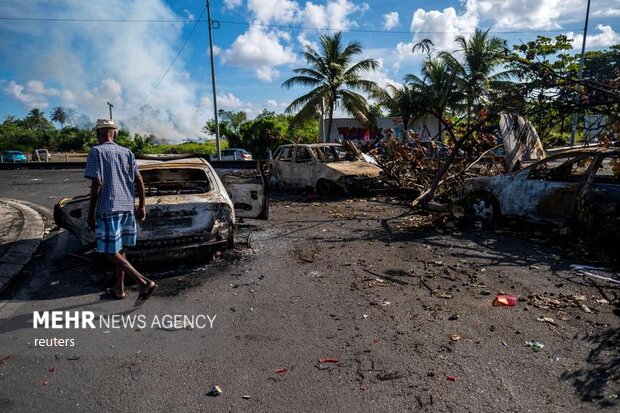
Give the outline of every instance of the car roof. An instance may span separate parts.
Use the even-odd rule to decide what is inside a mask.
[[[139,159],[136,161],[139,167],[146,167],[146,169],[155,168],[161,168],[184,167],[202,167],[209,166],[209,163],[205,160],[199,157],[188,157],[190,158],[176,159],[165,159],[160,160],[154,159]]]

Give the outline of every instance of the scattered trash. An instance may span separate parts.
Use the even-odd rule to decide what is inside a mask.
[[[461,340],[461,336],[457,334],[453,334],[450,336],[450,340],[453,342],[457,342],[457,341]]]
[[[459,315],[457,314],[453,314],[449,316],[448,320],[453,321],[459,319]]]
[[[61,282],[59,281],[55,280],[57,281],[52,281],[51,280],[50,285],[53,286],[57,285]]]
[[[511,307],[516,305],[517,300],[516,296],[512,295],[507,295],[501,294],[496,296],[493,302],[493,306],[507,306]]]
[[[243,395],[242,398],[247,400],[248,399],[252,398],[251,397],[250,395]]]
[[[316,367],[320,370],[326,370],[330,368],[330,365],[321,363],[317,364],[316,363]]]
[[[48,372],[52,373],[55,372],[55,367],[49,367],[48,370]]]
[[[67,359],[65,360],[71,361],[75,361],[80,360],[80,356],[70,356],[72,357],[67,357]]]
[[[501,342],[503,346],[508,346],[507,342],[503,340]]]
[[[453,298],[453,294],[444,292],[439,293],[437,292],[436,292],[432,294],[432,295],[438,298],[451,299]]]
[[[320,360],[319,358],[319,363],[323,364],[324,363],[339,363],[339,360],[335,358],[321,358]]]
[[[550,317],[541,316],[537,318],[537,321],[541,322],[545,322],[555,326],[557,326],[557,324],[554,319]]]
[[[392,302],[384,300],[380,300],[379,303],[379,305],[383,306],[387,306],[392,304],[390,303]]]
[[[366,319],[368,318],[368,315],[367,314],[363,314],[363,318]]]
[[[275,374],[279,374],[282,375],[287,373],[288,371],[288,369],[284,368],[279,368],[275,370],[274,371]]]
[[[0,365],[1,365],[5,362],[11,357],[9,356],[0,356]]]
[[[534,340],[535,341],[528,341],[527,340],[526,345],[530,347],[536,352],[540,352],[544,348],[544,344]]]
[[[448,381],[455,381],[456,379],[456,377],[451,375],[448,375],[447,378]]]
[[[217,386],[212,387],[212,389],[205,395],[212,397],[216,397],[222,394],[222,391],[220,387],[216,385]]]
[[[597,303],[606,305],[609,304],[609,301],[605,299],[597,299],[596,301]]]

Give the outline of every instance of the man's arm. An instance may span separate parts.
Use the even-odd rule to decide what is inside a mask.
[[[87,219],[87,223],[90,229],[95,230],[96,223],[95,216],[95,211],[99,194],[101,187],[101,181],[97,178],[93,178],[91,182],[90,197],[88,215]]]
[[[137,212],[137,216],[140,221],[146,220],[145,196],[145,189],[143,179],[140,173],[136,169],[135,179],[139,200]]]

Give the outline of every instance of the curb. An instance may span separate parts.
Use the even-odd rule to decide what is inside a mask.
[[[0,258],[0,293],[2,293],[19,274],[31,258],[38,248],[42,239],[45,229],[43,220],[39,213],[32,208],[16,201],[4,199],[0,199],[0,202],[10,206],[18,210],[22,216],[23,222],[23,227],[21,233],[15,241],[13,246]]]

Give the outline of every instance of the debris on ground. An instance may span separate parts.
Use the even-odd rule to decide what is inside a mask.
[[[538,352],[542,351],[545,345],[535,340],[532,341],[527,341],[526,344],[527,346],[532,348],[534,350],[532,351]]]
[[[216,397],[222,394],[223,393],[220,387],[221,386],[215,385],[217,386],[213,386],[209,392],[205,395],[212,397]]]
[[[275,370],[274,369],[274,374],[277,374],[282,375],[287,373],[288,371],[288,369],[284,368],[279,368]]]
[[[493,302],[493,306],[508,306],[510,307],[515,306],[517,301],[517,297],[513,295],[507,295],[501,294],[496,296]]]

